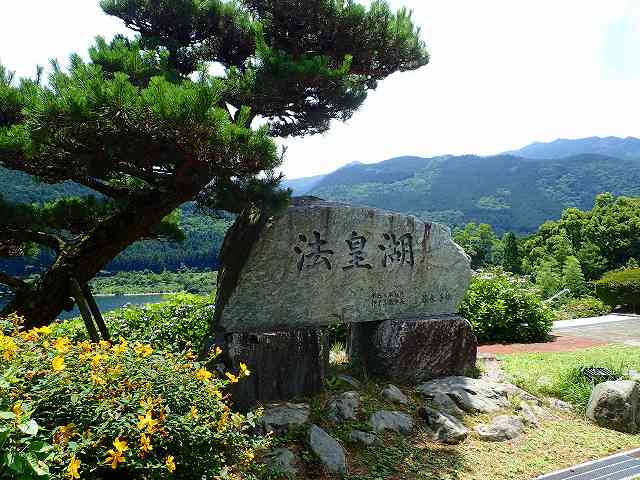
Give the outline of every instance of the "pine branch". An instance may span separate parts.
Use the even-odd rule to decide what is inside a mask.
[[[78,182],[106,196],[110,197],[114,199],[125,199],[132,196],[133,192],[129,189],[125,188],[121,188],[109,185],[93,177],[86,177],[81,180],[78,180]]]
[[[25,230],[7,229],[0,233],[0,242],[6,241],[13,242],[32,242],[49,247],[58,253],[67,245],[60,237],[48,233]]]
[[[8,286],[12,291],[17,292],[21,290],[24,290],[28,288],[28,284],[22,280],[11,276],[0,271],[0,283]]]

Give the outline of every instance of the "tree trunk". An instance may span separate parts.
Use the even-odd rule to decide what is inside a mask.
[[[31,288],[19,292],[11,303],[1,312],[0,316],[15,313],[25,318],[23,328],[28,329],[50,324],[58,317],[71,294],[70,285],[70,278],[76,278],[81,285],[87,283],[115,257],[133,243],[148,236],[155,225],[183,203],[192,199],[200,189],[190,186],[190,188],[176,188],[172,195],[155,193],[146,198],[144,202],[136,202],[122,211],[100,223],[83,237],[79,242],[69,245],[61,251],[52,266]]]

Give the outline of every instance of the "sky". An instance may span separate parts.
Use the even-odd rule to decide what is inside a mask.
[[[431,53],[431,63],[418,71],[396,74],[382,82],[376,91],[371,93],[364,106],[346,123],[335,122],[328,133],[299,139],[288,139],[280,143],[288,147],[282,170],[289,179],[326,173],[354,161],[371,163],[402,155],[432,156],[446,154],[472,154],[486,155],[519,148],[531,142],[592,136],[640,136],[640,0],[389,0],[393,7],[410,7]],[[110,39],[114,34],[127,32],[120,21],[104,15],[94,0],[22,0],[18,2],[4,2],[0,15],[0,62],[21,76],[32,76],[37,64],[47,65],[50,58],[66,59],[71,52],[84,53],[97,33]]]

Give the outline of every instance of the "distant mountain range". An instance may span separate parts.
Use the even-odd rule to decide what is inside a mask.
[[[534,143],[519,150],[493,156],[443,156],[430,158],[412,157],[400,157],[373,164],[356,164],[343,167],[330,174],[285,182],[297,195],[310,194],[329,199],[411,213],[424,219],[448,223],[453,226],[473,222],[489,223],[500,232],[510,230],[520,234],[532,233],[546,220],[558,218],[563,209],[570,207],[588,209],[592,207],[595,195],[606,191],[620,195],[640,196],[640,140],[636,138],[593,137],[577,140],[563,139],[548,143]]]

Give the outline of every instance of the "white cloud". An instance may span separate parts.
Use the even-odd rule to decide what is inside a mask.
[[[475,153],[488,154],[519,147],[532,141],[548,141],[560,137],[578,137],[594,135],[640,136],[638,81],[640,75],[640,2],[631,0],[390,0],[395,8],[405,5],[412,8],[432,54],[432,63],[419,71],[395,75],[385,81],[348,124],[336,123],[330,132],[323,135],[286,141],[289,148],[283,171],[291,178],[327,172],[354,160],[373,162],[400,155],[423,155]],[[96,35],[111,36],[126,31],[120,21],[102,14],[95,0],[25,0],[10,2],[5,0],[0,13],[0,61],[20,75],[33,75],[37,64],[46,65],[50,57],[64,59],[73,51],[84,54]]]

